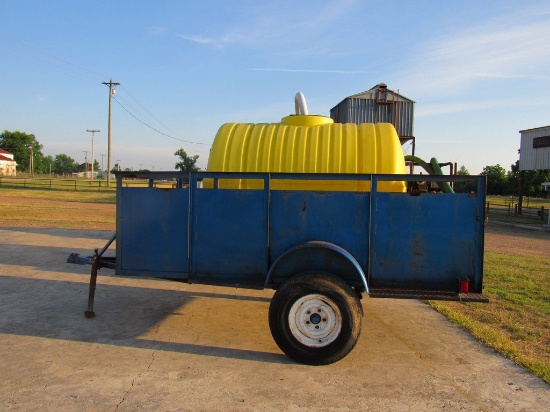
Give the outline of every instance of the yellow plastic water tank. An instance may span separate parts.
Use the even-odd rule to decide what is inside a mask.
[[[283,118],[279,124],[260,124],[228,123],[221,126],[214,140],[206,170],[213,172],[260,172],[309,173],[393,174],[406,174],[404,158],[400,142],[394,127],[390,123],[335,124],[332,119],[323,116],[303,115],[293,115]],[[273,179],[270,186],[276,190],[320,190],[343,191],[370,191],[370,182],[360,181],[331,181],[293,180]],[[263,189],[263,182],[259,180],[245,179],[220,179],[219,188],[252,189]],[[378,183],[378,191],[395,192],[406,192],[405,182],[395,181],[387,181]],[[212,187],[213,182],[209,180],[204,182],[204,187]]]

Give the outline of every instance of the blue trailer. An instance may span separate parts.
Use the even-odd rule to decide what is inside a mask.
[[[117,172],[116,234],[104,248],[93,256],[87,317],[94,317],[93,302],[97,271],[102,266],[115,268],[116,275],[156,277],[186,282],[247,288],[270,288],[276,290],[269,308],[269,325],[274,339],[283,352],[298,362],[315,365],[332,363],[346,356],[354,348],[360,333],[363,314],[360,299],[365,292],[372,298],[412,298],[483,302],[483,248],[486,180],[478,176],[443,176],[379,174],[323,174],[195,172]],[[360,181],[369,183],[369,191],[307,190],[289,190],[273,189],[274,183],[292,180]],[[477,188],[469,193],[427,193],[413,189],[417,182],[471,182]],[[410,189],[404,193],[378,191],[380,182],[405,181]],[[256,189],[227,189],[222,183],[229,180],[244,179],[257,182]],[[116,236],[116,258],[105,258],[104,253]],[[127,179],[146,179],[147,187],[126,186]]]

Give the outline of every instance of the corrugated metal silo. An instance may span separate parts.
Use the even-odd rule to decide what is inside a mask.
[[[408,141],[412,140],[413,144],[413,155],[414,153],[414,135],[413,131],[414,117],[414,106],[415,102],[387,88],[387,84],[381,83],[368,90],[346,98],[330,110],[330,117],[337,123],[353,123],[357,124],[366,123],[378,123],[385,122],[393,124],[396,129],[402,145]]]

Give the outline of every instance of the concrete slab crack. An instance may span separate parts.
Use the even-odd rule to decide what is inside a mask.
[[[115,411],[117,411],[122,404],[127,398],[127,397],[132,390],[136,381],[150,371],[150,369],[155,360],[155,356],[156,352],[152,352],[152,358],[145,371],[144,371],[140,373],[135,377],[133,379],[131,383],[129,388],[127,389],[119,403],[115,406]],[[161,348],[158,349],[162,349],[162,346]]]

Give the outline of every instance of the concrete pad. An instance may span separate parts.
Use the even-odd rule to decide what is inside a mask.
[[[85,319],[90,267],[65,263],[70,252],[86,255],[103,246],[112,232],[95,231],[3,227],[0,231],[0,409],[9,410],[259,410],[393,410],[424,411],[458,410],[471,411],[544,411],[550,404],[550,386],[480,344],[468,334],[420,301],[364,298],[365,317],[360,341],[351,354],[336,364],[318,367],[297,364],[283,355],[271,338],[267,321],[268,306],[273,292],[185,284],[153,279],[115,277],[112,270],[102,269],[99,274],[95,305],[96,319]]]

